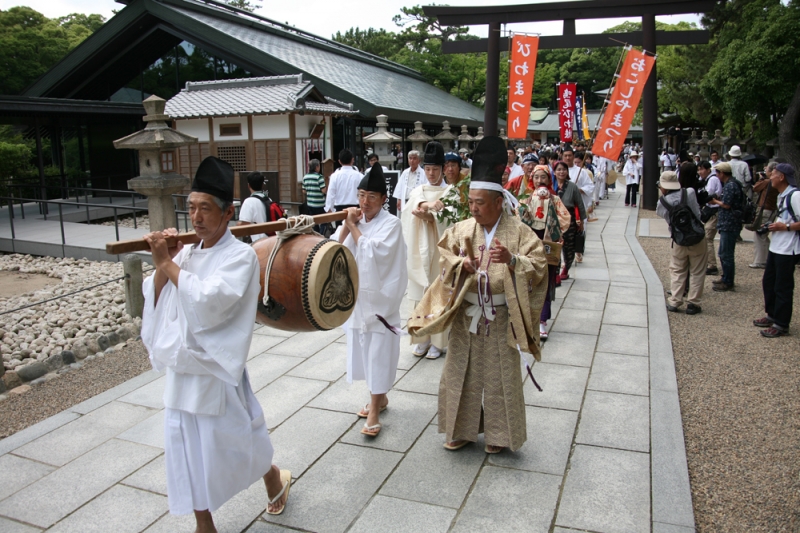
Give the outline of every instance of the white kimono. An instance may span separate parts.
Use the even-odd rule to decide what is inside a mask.
[[[624,167],[623,172],[625,176],[626,181],[626,185],[636,184],[640,184],[641,173],[641,169],[636,161],[632,159],[628,159]]]
[[[438,243],[448,225],[447,223],[429,222],[413,215],[411,211],[424,202],[433,202],[441,198],[446,190],[447,186],[443,181],[441,186],[425,185],[416,188],[412,191],[407,203],[408,209],[403,210],[401,218],[404,238],[408,248],[408,256],[407,261],[408,277],[407,296],[411,303],[411,309],[415,308],[422,299],[423,294],[439,274],[439,252]],[[449,328],[445,331],[430,336],[433,345],[442,350],[446,350],[449,332]],[[412,337],[411,343],[427,343],[428,337]]]
[[[588,171],[576,165],[568,169],[570,178],[577,186],[581,192],[581,196],[584,202],[584,205],[587,211],[593,202],[594,185],[593,180],[590,176]]]
[[[343,244],[353,253],[358,267],[359,279],[359,288],[357,300],[350,318],[344,324],[347,342],[347,377],[349,384],[354,380],[365,380],[372,395],[388,393],[394,383],[399,357],[400,337],[385,327],[376,316],[381,315],[392,327],[400,328],[400,307],[407,283],[406,250],[400,219],[382,210],[369,222],[362,218],[358,226],[362,234],[357,244],[349,234]],[[337,239],[340,228],[332,239]]]
[[[143,282],[145,301],[141,338],[148,350],[153,368],[158,371],[166,369],[165,408],[165,450],[169,507],[172,514],[189,514],[196,510],[214,511],[236,494],[250,486],[266,474],[271,466],[273,452],[262,410],[250,386],[245,364],[253,332],[259,290],[259,263],[252,247],[238,241],[228,231],[212,248],[202,249],[200,244],[185,247],[173,260],[181,267],[178,287],[168,281],[155,304],[154,275]]]

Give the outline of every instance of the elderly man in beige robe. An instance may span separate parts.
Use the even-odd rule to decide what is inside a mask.
[[[441,210],[443,206],[440,200],[447,187],[443,174],[443,167],[445,162],[443,146],[439,142],[433,141],[427,144],[423,160],[423,167],[428,183],[415,188],[411,193],[401,216],[403,235],[408,248],[407,264],[408,276],[407,296],[413,309],[422,298],[425,291],[439,275],[439,258],[438,243],[447,226],[447,222],[438,222],[434,213]],[[417,357],[425,356],[430,359],[436,359],[446,352],[449,329],[435,334],[420,337],[412,336],[411,341],[414,345],[412,352]]]
[[[484,432],[486,453],[497,453],[506,448],[518,450],[527,438],[522,372],[523,351],[540,358],[538,321],[547,288],[547,264],[542,242],[531,230],[508,212],[519,203],[500,184],[506,160],[504,143],[497,137],[485,137],[475,150],[469,196],[471,217],[446,230],[439,243],[440,273],[408,320],[408,331],[414,335],[432,334],[451,327],[448,353],[440,382],[438,420],[439,432],[446,433],[445,449],[456,450],[476,440]]]

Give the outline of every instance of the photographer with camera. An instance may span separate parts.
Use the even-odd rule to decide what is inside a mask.
[[[773,220],[773,216],[776,212],[778,192],[771,184],[770,176],[777,163],[768,164],[764,172],[757,173],[756,182],[753,187],[753,193],[758,195],[758,210],[752,225],[745,227],[754,231],[754,261],[748,267],[762,269],[766,267],[767,256],[770,244],[769,232],[766,228]]]
[[[796,184],[794,168],[786,163],[777,164],[770,175],[771,186],[779,192],[777,203],[777,219],[766,228],[772,235],[765,271],[762,280],[766,316],[753,321],[754,326],[765,328],[760,332],[763,337],[771,338],[788,335],[792,312],[795,266],[800,258],[800,196]]]
[[[710,199],[708,203],[718,205],[717,230],[720,236],[720,243],[718,253],[722,270],[721,280],[713,282],[713,290],[717,292],[733,291],[735,275],[735,253],[736,239],[743,227],[742,218],[744,203],[744,195],[743,190],[733,176],[731,165],[725,161],[716,165],[715,169],[723,187],[720,198]]]
[[[708,253],[706,271],[706,275],[718,275],[719,271],[717,265],[717,261],[714,240],[717,233],[717,214],[719,209],[717,205],[710,203],[709,200],[719,198],[722,192],[722,185],[713,168],[710,162],[704,161],[697,167],[697,172],[704,182],[704,188],[706,199],[704,206],[701,204],[702,211],[701,220],[704,224],[705,236]]]

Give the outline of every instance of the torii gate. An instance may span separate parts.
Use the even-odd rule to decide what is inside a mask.
[[[541,36],[538,49],[617,47],[620,41],[641,47],[655,54],[657,45],[674,45],[707,44],[710,36],[706,30],[682,31],[655,31],[655,16],[707,12],[716,5],[717,0],[582,0],[519,5],[464,7],[440,6],[424,6],[425,15],[438,19],[441,24],[470,26],[488,24],[488,39],[460,41],[445,41],[441,47],[444,54],[488,52],[484,127],[485,135],[498,135],[498,98],[500,53],[509,49],[508,39],[500,36],[501,24],[544,21],[563,20],[563,36]],[[655,65],[643,92],[643,142],[644,146],[643,171],[644,186],[642,204],[644,209],[655,210],[658,199],[657,184],[658,178],[658,110]],[[642,17],[642,31],[617,34],[575,35],[575,21],[579,19],[593,19],[638,16]]]

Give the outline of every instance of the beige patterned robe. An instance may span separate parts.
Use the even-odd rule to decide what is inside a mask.
[[[463,301],[467,292],[477,293],[476,275],[462,270],[465,237],[471,237],[475,254],[479,255],[485,240],[483,228],[472,219],[461,222],[446,231],[439,243],[440,255],[440,275],[426,293],[408,321],[408,332],[422,336],[452,327],[447,356],[439,388],[439,431],[447,434],[447,441],[462,440],[476,441],[479,433],[485,433],[486,444],[519,449],[526,440],[526,429],[520,358],[517,346],[540,360],[538,319],[547,289],[547,267],[542,242],[531,230],[517,219],[503,213],[495,237],[514,254],[519,254],[514,271],[504,264],[491,264],[488,271],[492,294],[505,294],[508,305],[495,307],[497,314],[486,335],[485,326],[480,326],[477,335],[469,332],[470,318],[466,314],[469,303]],[[485,250],[480,269],[486,269],[489,253]]]

